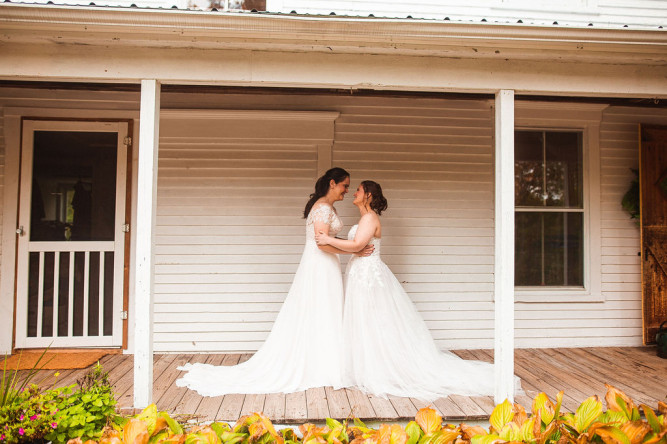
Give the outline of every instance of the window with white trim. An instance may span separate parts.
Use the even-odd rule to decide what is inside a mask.
[[[584,200],[583,135],[581,131],[535,130],[516,130],[515,135],[515,287],[556,287],[583,288],[585,284],[584,261],[584,239],[585,227]]]

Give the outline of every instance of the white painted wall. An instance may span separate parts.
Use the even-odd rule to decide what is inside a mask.
[[[197,118],[162,125],[159,167],[155,315],[155,351],[204,351],[255,350],[263,341],[287,291],[303,247],[304,224],[300,215],[317,173],[317,146],[329,136],[306,140],[296,131],[283,132],[260,119],[245,126],[225,126],[214,120]],[[389,200],[383,244],[383,256],[420,309],[439,346],[450,348],[490,348],[493,344],[493,110],[491,101],[310,95],[199,94],[163,93],[162,108],[330,111],[341,113],[335,123],[333,163],[350,170],[353,185],[366,178],[380,181]],[[638,230],[622,211],[619,202],[632,177],[627,168],[637,165],[637,122],[667,124],[667,110],[610,107],[602,111],[543,110],[529,113],[522,107],[518,119],[530,117],[546,125],[562,127],[597,113],[602,118],[599,135],[601,184],[600,241],[600,278],[604,302],[516,303],[517,347],[632,345],[641,344],[641,301],[639,283]],[[139,94],[0,89],[1,106],[52,107],[127,110],[128,116],[137,111]],[[337,205],[347,227],[352,226],[357,216],[349,198]]]
[[[316,14],[327,15],[334,11],[337,15],[366,16],[372,14],[376,17],[403,18],[409,17],[442,20],[448,18],[453,21],[473,21],[478,22],[484,19],[489,22],[514,23],[520,20],[527,24],[554,26],[554,20],[561,26],[587,26],[590,22],[597,26],[623,27],[621,26],[655,28],[666,25],[667,3],[661,0],[570,0],[548,1],[522,0],[469,0],[463,3],[455,0],[424,1],[382,0],[267,0],[267,11],[288,13],[294,11],[300,14]]]

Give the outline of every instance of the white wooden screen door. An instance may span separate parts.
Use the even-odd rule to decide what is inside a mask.
[[[127,148],[124,142],[127,135],[127,122],[90,122],[25,120],[23,124],[17,266],[16,347],[114,347],[122,345],[122,312],[124,264],[124,233]]]

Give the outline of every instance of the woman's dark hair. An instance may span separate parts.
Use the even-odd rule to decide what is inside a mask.
[[[311,209],[317,200],[326,195],[330,187],[330,181],[333,180],[337,184],[350,177],[350,174],[342,168],[336,167],[330,169],[322,176],[318,179],[315,185],[315,192],[311,194],[308,202],[305,207],[303,217],[307,218]]]
[[[383,195],[381,186],[376,182],[369,180],[361,181],[361,185],[365,193],[371,194],[372,199],[370,205],[371,209],[379,215],[388,208],[388,204],[386,199]]]

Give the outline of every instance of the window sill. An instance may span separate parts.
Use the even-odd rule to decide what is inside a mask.
[[[515,302],[536,303],[578,303],[605,302],[604,296],[598,292],[594,293],[582,287],[553,287],[549,288],[541,287],[515,287]]]

